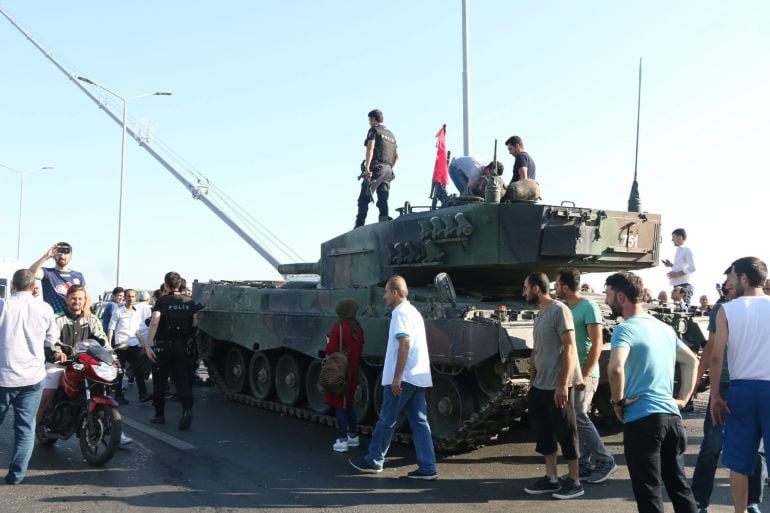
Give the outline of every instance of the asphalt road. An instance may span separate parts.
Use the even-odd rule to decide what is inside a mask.
[[[120,408],[126,423],[125,430],[135,441],[103,468],[88,467],[80,453],[76,438],[59,442],[52,448],[36,446],[25,482],[18,486],[0,485],[0,513],[82,512],[191,511],[304,511],[397,512],[481,512],[631,512],[636,510],[622,454],[622,434],[604,430],[606,443],[622,468],[604,485],[587,485],[584,497],[569,501],[525,495],[523,487],[544,474],[543,458],[535,454],[531,435],[526,428],[514,427],[490,445],[470,453],[439,457],[439,480],[428,482],[409,480],[404,475],[415,468],[412,448],[394,444],[383,473],[376,475],[356,475],[346,461],[351,454],[363,454],[367,441],[346,455],[331,451],[334,429],[224,401],[214,388],[196,387],[195,419],[189,432],[181,432],[175,426],[182,409],[177,402],[168,403],[165,427],[148,424],[153,409],[149,403],[139,405],[132,385],[127,393],[132,404]],[[704,400],[697,400],[695,413],[685,415],[690,439],[686,462],[690,477],[701,438]],[[719,469],[710,511],[731,511],[726,470]],[[0,467],[7,465],[12,439],[12,414],[0,428]],[[560,462],[560,472],[566,472],[566,465]]]

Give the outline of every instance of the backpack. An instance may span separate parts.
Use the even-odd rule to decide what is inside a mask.
[[[346,392],[348,376],[348,359],[347,354],[342,351],[342,327],[340,323],[339,351],[326,356],[323,361],[321,369],[319,373],[319,383],[325,390],[334,395],[342,396]]]

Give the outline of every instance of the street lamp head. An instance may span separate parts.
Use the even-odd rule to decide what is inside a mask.
[[[94,85],[95,83],[94,81],[86,77],[82,76],[77,76],[77,79],[86,83]]]
[[[154,94],[152,95],[165,96],[169,96],[173,94],[170,92],[159,91],[159,92],[152,93]]]

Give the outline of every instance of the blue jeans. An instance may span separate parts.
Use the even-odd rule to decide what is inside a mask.
[[[693,495],[698,506],[705,508],[709,505],[714,483],[715,473],[718,466],[723,443],[723,426],[713,427],[710,411],[711,399],[709,399],[703,426],[703,438],[698,455],[691,483]],[[754,474],[749,476],[748,504],[758,504],[762,502],[763,496],[763,488],[765,480],[765,467],[762,460],[762,456],[758,454]],[[720,384],[721,395],[725,398],[730,385],[729,382]]]
[[[610,469],[614,464],[614,459],[607,450],[598,431],[588,415],[591,407],[593,397],[598,386],[599,377],[589,377],[589,381],[585,385],[583,390],[575,389],[574,399],[577,431],[579,439],[579,463],[581,468],[595,468],[599,470]]]
[[[436,461],[430,429],[427,418],[427,407],[424,387],[419,387],[402,381],[401,385],[402,391],[400,396],[394,396],[389,385],[383,387],[383,401],[376,426],[369,447],[368,453],[365,457],[367,462],[377,468],[382,468],[388,451],[396,423],[401,412],[405,410],[412,433],[418,469],[426,473],[436,473]]]
[[[353,408],[346,409],[338,408],[335,413],[337,422],[338,434],[338,439],[347,439],[348,435],[355,437],[357,434],[357,424],[356,413]]]
[[[6,481],[12,484],[18,484],[23,480],[33,451],[35,436],[35,420],[43,389],[43,381],[33,385],[9,388],[0,387],[0,423],[1,425],[9,408],[13,407],[14,413],[14,436],[15,442]]]
[[[469,181],[466,175],[456,167],[455,168],[451,163],[448,169],[448,173],[453,182],[457,188],[460,194],[463,194],[467,188]]]

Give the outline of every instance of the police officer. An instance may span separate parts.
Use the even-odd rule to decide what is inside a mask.
[[[192,421],[192,388],[190,368],[192,338],[196,322],[195,314],[201,307],[189,297],[180,293],[182,278],[177,272],[169,272],[165,275],[164,282],[167,293],[158,299],[153,308],[147,337],[143,345],[148,357],[155,363],[152,371],[153,383],[153,402],[156,414],[150,419],[150,423],[165,424],[164,408],[165,398],[165,388],[170,370],[175,384],[177,395],[181,402],[183,411],[178,426],[180,430],[188,430]],[[155,340],[154,349],[151,345]]]
[[[393,169],[399,157],[395,138],[391,131],[387,129],[383,123],[383,113],[376,108],[368,113],[368,118],[370,127],[365,140],[366,153],[363,168],[363,178],[361,192],[358,198],[358,213],[356,218],[355,227],[363,226],[367,215],[369,202],[372,201],[372,195],[376,190],[377,196],[377,206],[379,210],[379,221],[386,221],[390,219],[388,213],[388,202],[390,183],[394,178]]]

